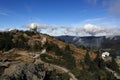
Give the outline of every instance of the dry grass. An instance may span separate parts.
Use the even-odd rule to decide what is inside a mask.
[[[64,49],[67,44],[68,43],[66,43],[55,38],[45,34],[42,34],[40,35],[35,36],[31,39],[35,39],[39,41],[40,41],[40,37],[46,37],[48,42],[51,42],[58,45],[60,47],[58,48]],[[80,60],[83,59],[85,54],[86,54],[86,50],[85,50],[81,48],[77,48],[75,45],[71,44],[70,43],[70,47],[73,52],[73,56],[74,56],[76,60]],[[94,50],[93,52],[91,49],[90,54],[91,58],[95,58]],[[53,55],[55,56],[54,53]]]

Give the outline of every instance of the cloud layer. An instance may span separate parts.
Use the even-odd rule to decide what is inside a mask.
[[[76,27],[72,26],[62,26],[52,25],[48,25],[36,23],[33,23],[37,26],[38,30],[39,30],[44,33],[51,35],[57,36],[58,35],[69,35],[84,36],[106,36],[110,35],[115,36],[116,35],[120,35],[120,28],[116,28],[106,27],[99,26],[91,24],[86,24],[81,27],[80,26]],[[34,24],[32,23],[30,24],[25,25],[25,27],[30,28],[31,28],[31,24]]]

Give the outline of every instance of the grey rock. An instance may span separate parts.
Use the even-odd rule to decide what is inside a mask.
[[[30,63],[26,62],[21,62],[14,64],[4,70],[4,73],[1,75],[0,80],[43,80],[43,79],[45,75],[45,71],[43,70],[42,69],[41,65],[39,64]]]

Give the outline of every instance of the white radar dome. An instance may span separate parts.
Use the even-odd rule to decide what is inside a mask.
[[[31,23],[30,26],[31,29],[33,29],[37,28],[37,24],[35,23]]]

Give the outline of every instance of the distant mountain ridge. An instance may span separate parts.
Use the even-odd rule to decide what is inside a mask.
[[[72,43],[78,46],[83,46],[93,48],[98,48],[96,49],[101,48],[111,48],[118,49],[116,48],[120,47],[120,36],[112,36],[106,37],[108,36],[86,36],[82,37],[76,36],[70,36],[67,35],[63,36],[56,36],[56,38],[63,40],[67,42]]]

